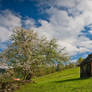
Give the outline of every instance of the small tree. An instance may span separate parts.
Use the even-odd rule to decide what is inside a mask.
[[[56,41],[55,39],[49,40],[48,41],[45,37],[41,37],[39,38],[37,34],[37,33],[31,30],[26,30],[22,28],[16,28],[13,33],[11,37],[12,44],[10,45],[3,55],[4,55],[7,60],[9,65],[13,67],[15,72],[20,71],[23,75],[23,79],[26,80],[30,80],[35,68],[39,68],[40,65],[48,65],[56,63],[57,62],[53,62],[53,58],[54,59],[58,62],[67,61],[69,60],[69,57],[65,54],[61,52],[58,48],[58,44],[57,46]]]
[[[81,57],[77,60],[77,64],[80,64],[84,59]]]

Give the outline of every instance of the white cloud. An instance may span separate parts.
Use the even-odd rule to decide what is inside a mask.
[[[92,40],[91,40],[82,33],[82,30],[84,30],[84,27],[88,25],[92,24],[92,0],[55,0],[55,2],[50,2],[48,1],[50,8],[46,9],[46,12],[49,16],[50,14],[49,22],[45,20],[40,20],[41,26],[35,30],[39,31],[39,33],[43,35],[43,34],[50,38],[54,38],[53,37],[57,39],[60,46],[62,47],[66,47],[67,52],[71,53],[70,54],[70,55],[74,55],[78,53],[80,53],[87,52],[87,51],[91,52],[92,48]],[[47,3],[48,2],[43,2],[40,4],[46,5]],[[91,30],[90,32],[89,30],[89,34],[92,34]],[[78,36],[80,35],[82,34],[82,36]]]
[[[61,6],[69,8],[71,8],[75,7],[75,6],[78,2],[80,0],[56,0],[55,5],[60,6],[61,8]]]
[[[5,43],[6,42],[7,44],[8,39],[9,41],[10,36],[12,33],[14,28],[17,27],[21,27],[23,24],[25,28],[30,28],[31,30],[34,26],[35,28],[35,21],[31,18],[26,17],[23,21],[21,18],[22,17],[14,13],[9,10],[3,10],[5,11],[0,11],[0,49],[4,49],[7,48],[7,45],[1,43]]]
[[[8,28],[0,27],[0,41],[5,41],[9,39],[10,32],[6,29]]]
[[[8,40],[9,40],[9,36],[11,35],[13,28],[20,26],[21,26],[21,20],[19,16],[17,16],[8,10],[4,10],[6,11],[1,11],[0,14],[0,41],[2,42]]]
[[[40,4],[39,5],[44,7],[46,8],[46,12],[44,9],[44,12],[48,14],[50,16],[49,18],[49,22],[45,20],[41,20],[40,18],[39,22],[41,25],[40,27],[36,27],[35,25],[35,21],[33,19],[29,18],[25,19],[26,20],[20,20],[22,19],[18,16],[17,16],[9,11],[4,11],[3,14],[0,14],[0,37],[1,41],[5,41],[5,40],[9,39],[9,35],[11,34],[13,28],[17,26],[22,26],[21,21],[23,21],[24,24],[26,28],[34,28],[40,35],[44,35],[48,37],[50,39],[54,37],[55,38],[58,40],[58,43],[61,48],[64,47],[66,47],[66,50],[71,56],[76,54],[78,53],[91,52],[92,50],[92,40],[84,35],[84,33],[82,33],[82,30],[84,30],[84,27],[88,25],[92,24],[92,0],[55,0],[55,2],[52,1],[54,0],[50,0],[42,1],[44,0],[39,0]],[[88,32],[91,36],[92,34],[92,29]],[[47,3],[50,8],[47,8]],[[5,35],[6,34],[5,38],[3,35]],[[88,27],[90,27],[92,28],[91,26]],[[4,31],[1,31],[2,30]]]
[[[17,27],[21,27],[23,24],[25,28],[30,28],[31,30],[34,26],[35,28],[35,21],[31,18],[27,17],[23,20],[22,21],[21,16],[17,15],[18,14],[13,13],[9,10],[3,10],[5,11],[0,11],[0,41],[3,42],[9,40],[9,36],[11,35],[14,28]]]
[[[90,30],[89,33],[92,34],[92,30]]]
[[[37,26],[34,25],[36,24],[34,19],[28,17],[23,21],[24,23],[25,28],[27,28],[31,29]]]

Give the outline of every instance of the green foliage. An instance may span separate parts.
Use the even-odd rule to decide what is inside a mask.
[[[58,48],[58,46],[55,39],[49,40],[48,40],[44,37],[38,37],[37,33],[34,31],[30,30],[26,30],[22,28],[16,28],[13,32],[13,33],[11,37],[12,44],[2,53],[3,59],[4,60],[11,66],[14,68],[14,72],[16,73],[16,77],[20,72],[22,74],[23,78],[23,80],[26,80],[30,74],[30,79],[34,73],[34,71],[38,69],[40,72],[42,69],[39,70],[39,66],[41,65],[45,65],[46,66],[55,64],[57,62],[67,61],[69,60],[69,56],[68,58],[67,54],[63,53],[61,49],[60,51]],[[53,59],[57,61],[55,63],[53,60]]]
[[[57,66],[52,65],[52,66],[41,65],[40,67],[35,69],[34,74],[34,75],[38,77],[39,76],[47,75],[48,74],[56,72],[57,70],[56,71]]]
[[[80,57],[77,62],[79,65],[84,59],[82,57]]]
[[[58,63],[56,67],[56,71],[60,71],[64,69],[64,65],[60,63]]]
[[[14,72],[11,68],[11,70],[6,70],[5,73],[1,74],[0,75],[0,80],[1,84],[3,82],[8,82],[13,81],[13,79],[15,76]]]

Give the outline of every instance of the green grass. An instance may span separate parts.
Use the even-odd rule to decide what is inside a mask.
[[[41,77],[34,79],[36,82],[37,83],[30,83],[23,86],[17,91],[15,92],[92,92],[92,78],[84,79],[80,79],[80,72],[79,68],[74,68],[76,69],[70,69],[60,72],[58,72],[51,74]]]

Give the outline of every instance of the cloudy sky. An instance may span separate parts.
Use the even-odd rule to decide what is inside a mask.
[[[69,53],[70,56],[72,56],[72,59],[75,60],[81,56],[86,58],[87,54],[92,53],[92,0],[0,0],[0,51],[1,51],[8,47],[6,46],[10,43],[9,38],[12,33],[12,30],[16,27],[21,26],[25,28],[32,29],[33,29],[39,33],[39,35],[44,35],[48,37],[49,38],[47,39],[56,38],[60,48],[66,47],[66,52]]]

